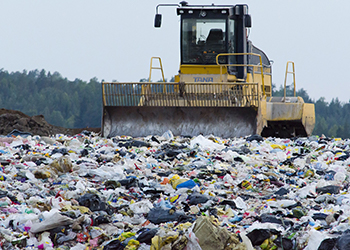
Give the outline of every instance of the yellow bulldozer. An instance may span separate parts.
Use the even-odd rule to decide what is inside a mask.
[[[271,136],[280,137],[309,136],[312,132],[315,125],[315,110],[313,104],[305,103],[302,98],[296,96],[294,62],[288,62],[286,68],[283,97],[272,97],[272,77],[271,62],[263,51],[254,46],[247,36],[247,31],[252,25],[251,17],[248,13],[248,6],[244,4],[230,5],[190,5],[184,1],[177,4],[177,13],[180,17],[180,47],[181,59],[179,72],[174,82],[165,82],[162,63],[158,56],[151,59],[149,80],[153,69],[160,69],[164,82],[102,82],[102,88],[103,100],[102,135],[106,137],[113,137],[119,135],[127,135],[135,137],[162,134],[169,130],[175,135],[190,136],[196,136],[200,134],[220,136],[225,138],[234,137],[239,137],[256,134],[266,137]],[[294,96],[286,96],[286,79],[288,74],[293,75]],[[157,12],[160,6],[175,6],[171,4],[160,4],[156,6],[155,27],[160,28],[162,15]],[[158,60],[157,68],[153,66],[154,60]]]

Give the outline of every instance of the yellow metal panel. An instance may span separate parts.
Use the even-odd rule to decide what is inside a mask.
[[[216,65],[180,65],[180,70],[181,74],[220,74],[220,66]],[[226,74],[228,70],[224,69],[223,69],[223,74]]]
[[[281,121],[296,120],[300,120],[302,119],[303,109],[303,103],[284,103],[274,102],[276,103],[267,102],[266,109],[266,114],[267,120],[272,121]]]
[[[227,77],[227,81],[230,82],[236,82],[237,78],[235,75],[227,74],[226,73]]]
[[[247,74],[246,82],[259,82],[257,81],[252,80],[254,79],[253,75],[250,73]]]
[[[264,68],[264,78],[265,92],[266,96],[271,96],[271,94],[272,86],[271,88],[272,82],[272,78],[270,74],[271,70],[270,68]],[[255,66],[253,68],[253,74],[249,73],[247,76],[247,82],[257,82],[262,83],[261,69],[259,67]],[[261,92],[263,92],[263,88],[262,90],[261,88]],[[262,88],[262,84],[261,87]]]
[[[315,113],[314,104],[304,103],[301,97],[298,97],[298,102],[289,103],[287,102],[270,102],[263,99],[260,103],[257,119],[257,133],[260,134],[267,125],[267,121],[282,122],[295,121],[299,121],[305,129],[306,135],[311,135],[315,125]]]
[[[197,83],[206,82],[208,83],[213,82],[221,82],[220,79],[220,75],[216,74],[180,74],[180,81],[183,82],[199,82]],[[224,81],[222,82],[226,82],[226,77],[224,77],[223,79]]]
[[[257,121],[257,134],[259,134],[260,135],[264,127],[267,127],[267,115],[266,104],[267,102],[266,97],[264,97],[260,100],[260,104],[258,108]]]
[[[303,113],[302,122],[308,135],[312,135],[311,134],[315,126],[315,109],[314,104],[306,103],[304,103],[303,109]]]
[[[102,82],[102,92],[103,106],[106,106],[106,95],[105,86],[105,82]]]

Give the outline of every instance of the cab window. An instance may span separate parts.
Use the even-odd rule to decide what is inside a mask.
[[[181,44],[182,52],[182,63],[187,64],[216,64],[216,58],[217,54],[227,52],[226,41],[226,19],[183,19],[182,26],[182,40]],[[223,60],[225,60],[223,56]]]

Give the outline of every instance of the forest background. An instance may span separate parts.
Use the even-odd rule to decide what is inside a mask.
[[[8,73],[6,70],[0,69],[0,108],[18,110],[30,116],[42,114],[49,123],[53,125],[69,128],[101,127],[102,101],[102,93],[101,82],[97,78],[93,78],[88,82],[77,79],[70,81],[57,72],[51,73],[44,70],[38,70]],[[301,96],[306,102],[315,104],[316,120],[316,124],[313,134],[319,136],[324,135],[331,137],[350,138],[350,99],[348,103],[341,103],[337,97],[334,97],[329,104],[323,96],[317,100],[313,100],[303,88],[296,90],[297,96]],[[284,90],[282,86],[277,87],[273,85],[273,96],[283,96]],[[294,90],[291,86],[287,86],[287,95],[292,95]],[[140,79],[140,81],[147,81],[147,79]]]

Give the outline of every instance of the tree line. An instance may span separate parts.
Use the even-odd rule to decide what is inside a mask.
[[[77,79],[71,81],[63,77],[57,72],[51,73],[44,70],[38,70],[18,72],[10,72],[0,69],[0,108],[18,110],[30,116],[42,114],[49,123],[58,126],[70,128],[101,127],[102,105],[102,91],[101,82],[96,78],[92,78],[88,82]],[[329,104],[323,96],[315,102],[303,88],[296,91],[297,95],[302,97],[306,103],[315,103],[316,117],[316,125],[313,134],[319,136],[323,134],[329,137],[333,137],[350,138],[350,102],[346,103],[340,102],[338,98],[333,98]],[[284,90],[281,85],[278,90],[273,84],[273,96],[283,96]],[[287,86],[287,96],[293,95],[293,89]],[[144,78],[139,81],[149,81]],[[170,81],[174,81],[173,77]]]
[[[97,127],[101,127],[102,98],[101,91],[101,83],[94,77],[88,82],[77,79],[70,81],[66,78],[64,78],[57,72],[51,73],[44,70],[36,70],[10,73],[0,68],[0,108],[18,110],[30,116],[42,114],[49,123],[58,126],[70,128]]]

